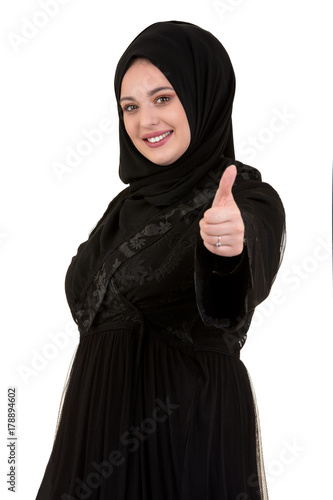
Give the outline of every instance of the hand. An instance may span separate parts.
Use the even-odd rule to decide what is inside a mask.
[[[204,216],[199,223],[201,236],[205,246],[208,250],[217,255],[230,257],[238,255],[243,252],[244,238],[244,223],[239,209],[232,194],[232,189],[237,173],[237,169],[235,165],[227,167],[222,176],[211,207],[205,212]],[[220,248],[215,245],[219,240],[221,244]]]

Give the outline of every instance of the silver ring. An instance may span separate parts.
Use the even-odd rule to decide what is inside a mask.
[[[221,247],[222,245],[220,240],[220,236],[218,236],[218,242],[216,243],[216,247]]]

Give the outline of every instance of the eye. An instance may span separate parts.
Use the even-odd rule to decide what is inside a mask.
[[[133,110],[138,108],[138,106],[134,105],[127,105],[123,107],[123,111],[128,112],[134,111]]]
[[[157,98],[156,101],[158,103],[164,103],[169,101],[170,99],[170,97],[166,96],[161,96]]]

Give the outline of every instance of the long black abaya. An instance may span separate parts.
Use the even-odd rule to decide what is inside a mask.
[[[111,500],[264,500],[268,499],[262,457],[259,423],[250,379],[240,356],[255,307],[267,297],[281,261],[284,243],[284,210],[277,192],[264,182],[256,169],[234,160],[231,115],[236,80],[229,58],[219,41],[208,32],[188,23],[173,21],[153,24],[137,36],[119,61],[115,77],[116,98],[119,102],[121,81],[132,60],[137,57],[146,57],[163,72],[175,89],[184,107],[191,129],[191,142],[187,151],[171,166],[154,165],[136,150],[125,130],[119,105],[120,178],[129,185],[109,205],[87,240],[79,246],[66,274],[66,293],[71,312],[81,334],[66,388],[53,449],[36,500]],[[247,244],[240,256],[229,258],[214,256],[203,246],[199,233],[199,222],[205,210],[210,207],[224,168],[235,163],[238,171],[233,194],[243,217]]]

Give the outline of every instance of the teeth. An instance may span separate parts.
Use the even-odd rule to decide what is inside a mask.
[[[153,143],[158,142],[160,141],[171,133],[169,130],[168,132],[164,134],[157,137],[147,138],[148,142]]]

